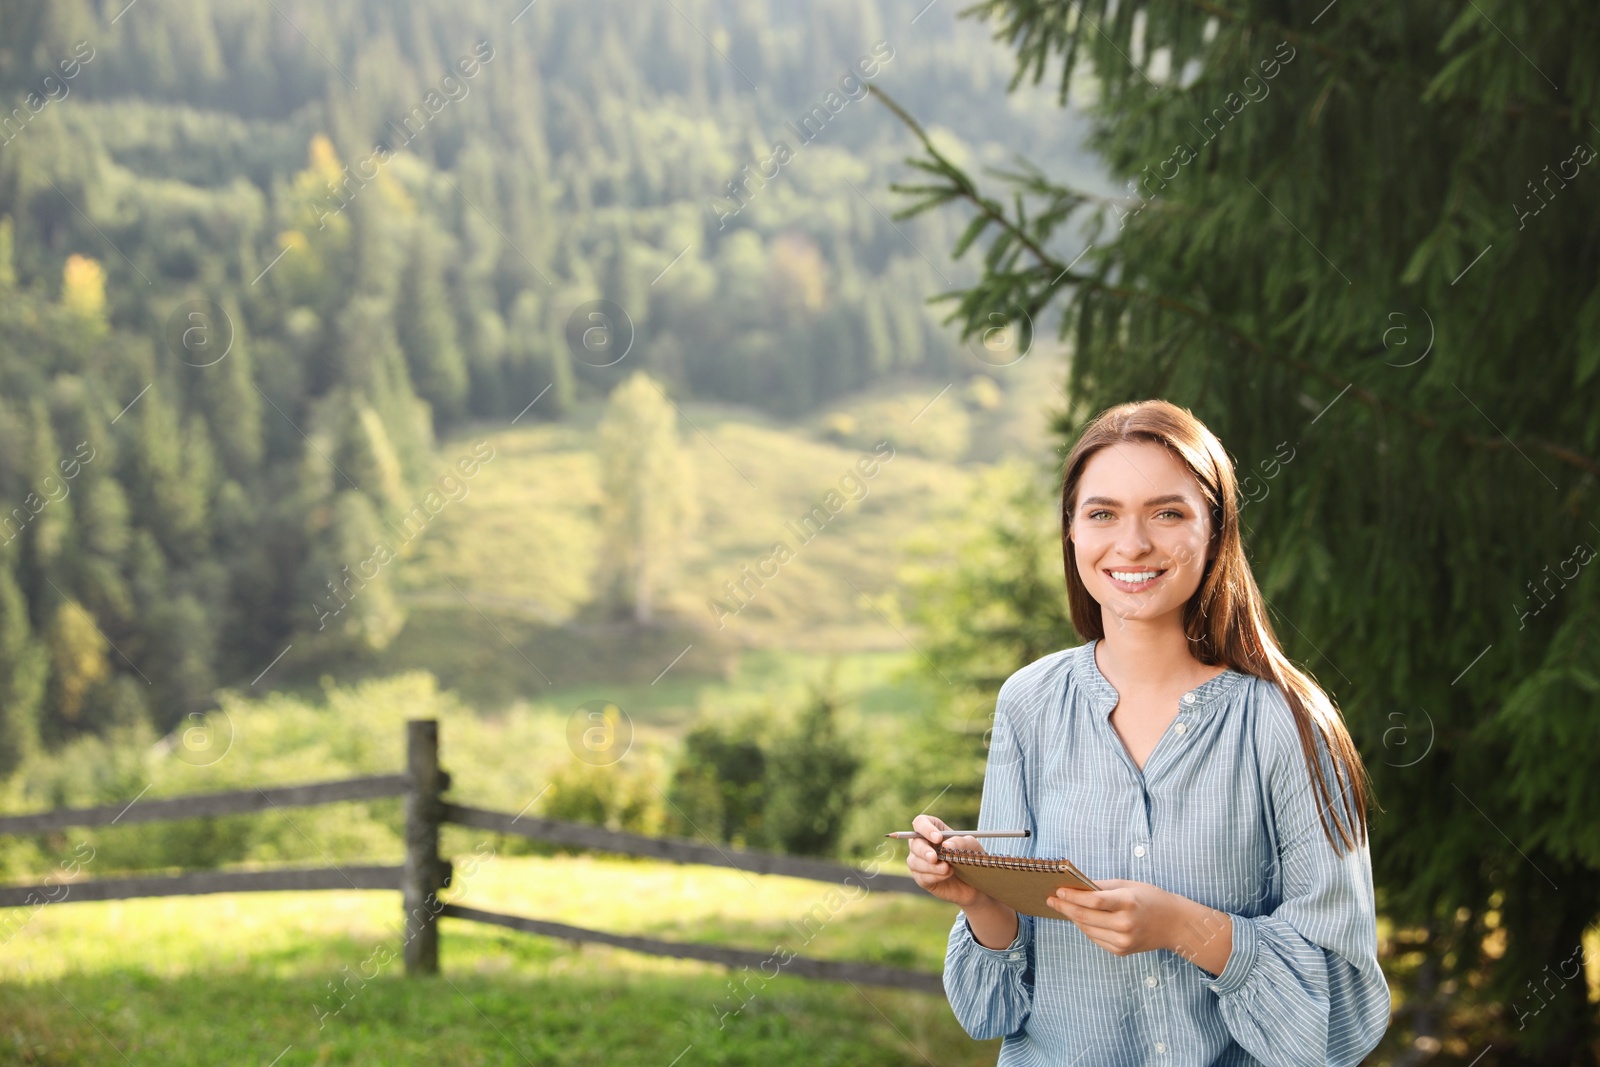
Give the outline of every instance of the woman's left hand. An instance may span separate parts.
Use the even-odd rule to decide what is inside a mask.
[[[1129,880],[1101,878],[1097,882],[1101,890],[1060,889],[1046,901],[1053,910],[1073,923],[1097,945],[1118,956],[1166,948],[1214,976],[1222,973],[1233,953],[1233,920],[1231,915],[1151,884]]]
[[[1063,917],[1073,922],[1097,945],[1118,956],[1173,947],[1175,922],[1179,909],[1175,906],[1182,898],[1151,884],[1126,879],[1097,879],[1100,891],[1063,888],[1047,899],[1048,905]]]

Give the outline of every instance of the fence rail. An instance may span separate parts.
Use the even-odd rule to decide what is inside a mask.
[[[404,797],[406,862],[399,866],[356,866],[258,871],[196,871],[170,875],[71,881],[40,885],[0,886],[0,907],[40,906],[47,903],[223,893],[299,890],[400,890],[408,935],[403,951],[408,975],[438,972],[438,917],[490,924],[567,941],[600,943],[644,954],[701,960],[733,967],[761,967],[774,961],[770,953],[612,933],[438,901],[437,891],[451,884],[451,863],[438,855],[439,827],[451,824],[565,846],[857,886],[867,891],[923,893],[911,877],[870,872],[832,862],[615,831],[587,824],[509,814],[445,801],[440,794],[450,786],[450,776],[439,765],[436,720],[412,720],[407,723],[407,772],[308,784],[136,801],[124,804],[0,816],[0,835],[42,834],[68,828],[184,820],[397,796]],[[874,964],[789,955],[781,964],[782,972],[813,979],[856,982],[943,994],[941,975]]]
[[[310,784],[153,799],[128,803],[76,809],[61,809],[29,814],[0,816],[0,834],[19,835],[47,832],[68,828],[141,823],[260,812],[268,809],[311,806],[342,801],[363,800],[405,795],[409,787],[406,775],[390,774]]]
[[[555,922],[518,917],[447,903],[439,914],[574,941],[602,943],[645,954],[701,960],[736,967],[760,968],[775,961],[772,953],[704,944],[666,941],[652,938],[607,933]],[[816,979],[857,982],[935,993],[943,993],[942,979],[939,975],[859,962],[825,960],[795,955],[781,963],[782,972]]]
[[[867,885],[870,889],[923,894],[923,890],[908,876],[871,873],[847,865],[753,850],[735,849],[611,830],[589,824],[506,814],[447,802],[441,811],[444,822],[552,843],[691,864],[729,867],[756,873],[781,875],[817,881]]]
[[[41,885],[0,887],[0,907],[32,906],[38,904],[71,901],[81,902],[168,896],[182,896],[240,892],[355,889],[364,890],[398,890],[403,869],[398,866],[347,866],[339,868],[285,869],[262,871],[204,871],[170,875],[70,881]]]

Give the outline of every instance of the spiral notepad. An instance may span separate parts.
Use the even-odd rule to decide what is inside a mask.
[[[1061,886],[1095,891],[1100,888],[1067,859],[1044,859],[983,853],[940,846],[937,859],[951,864],[962,881],[1022,913],[1044,918],[1063,919],[1062,915],[1049,907],[1045,901]]]

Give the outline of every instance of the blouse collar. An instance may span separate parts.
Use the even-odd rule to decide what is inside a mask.
[[[1238,682],[1249,676],[1228,666],[1219,674],[1181,695],[1181,713],[1191,718],[1198,718],[1220,705],[1230,689]],[[1092,639],[1078,648],[1084,664],[1082,676],[1094,706],[1102,718],[1108,718],[1120,699],[1120,695],[1099,670],[1093,651],[1101,639]]]

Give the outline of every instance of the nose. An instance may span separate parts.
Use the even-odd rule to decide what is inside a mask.
[[[1152,546],[1146,532],[1143,520],[1136,517],[1131,517],[1124,523],[1116,543],[1117,551],[1130,561],[1135,560],[1150,550]]]

